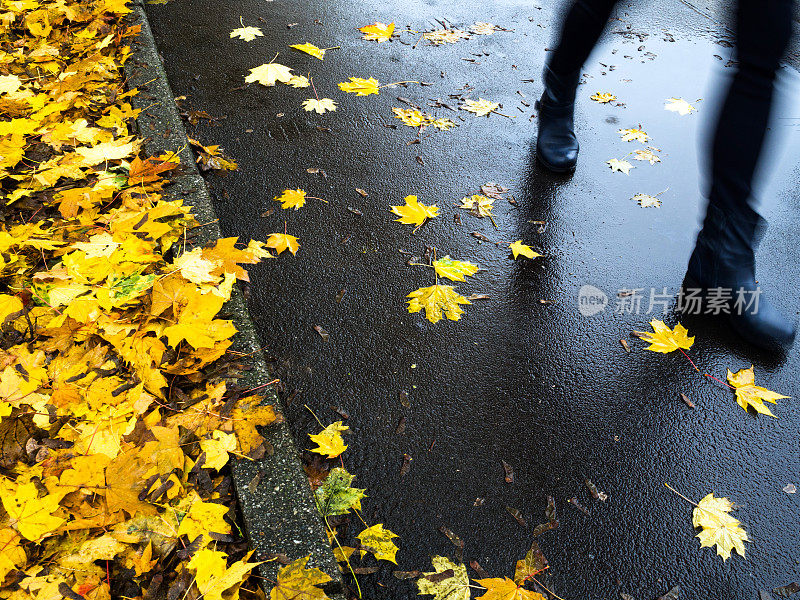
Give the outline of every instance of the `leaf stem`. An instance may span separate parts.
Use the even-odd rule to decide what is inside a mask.
[[[304,403],[304,407],[308,410],[323,429],[325,429],[325,426],[319,419],[312,409],[305,404]]]
[[[682,494],[669,485],[668,483],[664,483],[665,487],[666,487],[671,491],[694,506],[698,508],[698,505],[687,497]]]

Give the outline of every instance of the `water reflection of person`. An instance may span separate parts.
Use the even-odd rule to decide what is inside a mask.
[[[755,247],[764,222],[751,205],[754,173],[762,148],[772,105],[775,75],[788,45],[792,30],[793,0],[739,0],[736,18],[736,47],[738,63],[719,116],[711,148],[711,184],[705,218],[689,263],[685,283],[686,287],[707,290],[723,287],[732,298],[726,318],[734,330],[750,342],[762,347],[789,346],[794,340],[796,327],[760,294],[755,278]],[[581,69],[604,29],[617,0],[574,0],[562,24],[560,41],[544,69],[544,92],[538,104],[539,118],[536,153],[538,161],[553,172],[571,172],[576,166],[579,147],[573,126],[574,103]],[[734,303],[741,295],[759,295],[759,303]]]

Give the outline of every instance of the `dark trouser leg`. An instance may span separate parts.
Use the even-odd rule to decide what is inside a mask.
[[[544,92],[538,104],[539,112],[539,127],[537,137],[537,156],[544,165],[554,171],[561,172],[574,170],[579,148],[574,131],[573,119],[575,95],[581,68],[599,39],[617,0],[575,0],[565,16],[557,48],[550,56],[544,71]]]
[[[705,220],[689,265],[688,274],[691,280],[705,288],[729,288],[735,298],[740,287],[751,293],[749,299],[758,293],[754,270],[754,252],[762,220],[750,204],[754,173],[761,153],[772,104],[775,75],[791,36],[792,0],[740,0],[737,15],[737,56],[739,64],[730,86],[719,117],[712,147],[712,183]],[[731,324],[750,341],[759,345],[789,344],[794,338],[794,326],[759,294],[757,308],[744,311],[742,306],[732,307]]]

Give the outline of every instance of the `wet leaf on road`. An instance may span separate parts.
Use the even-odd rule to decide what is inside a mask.
[[[473,26],[470,29],[470,33],[477,35],[492,35],[496,31],[501,30],[501,28],[491,23],[485,22],[475,22]]]
[[[453,531],[444,526],[439,526],[438,530],[449,539],[454,546],[459,549],[463,549],[465,544]]]
[[[319,114],[323,114],[327,111],[336,111],[337,107],[334,101],[329,98],[323,98],[321,99],[307,99],[302,103],[302,107],[308,112],[314,111]]]
[[[630,129],[621,129],[617,132],[621,135],[621,140],[626,142],[633,141],[638,141],[642,143],[646,143],[649,139],[647,134],[640,128],[632,128]]]
[[[439,259],[435,260],[432,264],[438,276],[446,278],[452,281],[465,281],[465,276],[472,276],[479,271],[479,267],[471,262],[452,259],[447,255]]]
[[[409,472],[412,460],[413,460],[411,456],[406,453],[403,454],[403,459],[400,470],[400,476],[403,477]]]
[[[468,32],[458,29],[441,29],[423,33],[423,38],[436,46],[448,43],[455,43],[463,39],[467,39],[470,37]]]
[[[334,459],[344,452],[347,448],[342,437],[342,432],[349,430],[349,426],[343,425],[341,421],[337,421],[326,427],[318,434],[309,434],[310,439],[318,445],[316,448],[311,449],[311,451]]]
[[[417,582],[420,595],[433,595],[435,600],[470,600],[471,596],[469,578],[467,574],[465,565],[454,562],[447,557],[439,556],[433,556],[431,560],[434,571],[425,573]]]
[[[515,260],[521,255],[527,258],[534,259],[532,258],[541,257],[542,255],[534,251],[531,247],[527,245],[522,243],[522,240],[518,240],[508,245],[511,250]]]
[[[494,102],[481,98],[477,101],[469,99],[464,100],[464,104],[459,107],[463,110],[474,113],[477,116],[487,116],[492,112],[499,108],[499,103]]]
[[[783,491],[788,494],[792,494],[796,493],[797,489],[795,485],[791,483],[788,484],[782,488]]]
[[[323,49],[309,43],[304,43],[302,44],[298,44],[290,45],[289,47],[296,50],[303,52],[323,61],[325,52],[328,49]]]
[[[616,100],[617,98],[615,95],[609,92],[601,93],[602,92],[597,92],[589,98],[595,102],[602,103],[609,103]]]
[[[319,325],[316,325],[312,328],[322,337],[323,341],[327,342],[329,339],[329,332]]]
[[[716,547],[718,555],[727,560],[734,549],[744,558],[745,554],[744,542],[749,540],[747,534],[739,521],[729,514],[734,508],[733,502],[726,498],[717,498],[708,493],[697,505],[693,511],[692,525],[696,528],[702,528],[697,535],[701,543],[701,547]]]
[[[292,79],[291,68],[281,64],[275,63],[263,64],[257,67],[250,69],[250,74],[245,77],[245,82],[250,83],[257,82],[262,85],[267,86],[273,86],[279,81],[283,83],[287,83]]]
[[[235,29],[230,32],[230,38],[235,38],[237,37],[245,41],[253,41],[257,37],[263,36],[261,29],[256,27],[251,26],[243,27]]]
[[[633,168],[635,168],[631,163],[624,159],[620,160],[620,159],[613,158],[605,162],[610,166],[612,172],[621,172],[629,176],[629,171]]]
[[[775,404],[777,399],[785,399],[790,397],[773,391],[760,386],[755,385],[755,380],[753,366],[747,369],[742,369],[735,373],[727,370],[727,380],[735,389],[736,399],[737,403],[746,411],[748,407],[752,407],[758,413],[776,417],[763,402],[766,401]]]
[[[476,582],[487,589],[485,594],[476,598],[478,600],[547,600],[544,596],[536,592],[528,590],[519,586],[511,579],[506,577],[502,578],[492,578],[476,580]]]
[[[493,217],[492,213],[494,198],[490,198],[486,196],[478,194],[462,198],[460,208],[467,210],[473,215],[480,218],[487,217]]]
[[[640,161],[644,161],[648,162],[652,165],[658,162],[662,162],[659,156],[655,154],[658,150],[651,147],[646,149],[639,149],[634,151],[634,160]]]
[[[669,328],[663,321],[653,319],[650,323],[654,331],[652,332],[633,331],[631,334],[650,344],[647,350],[660,353],[668,353],[680,349],[689,349],[692,345],[694,341],[694,337],[688,337],[688,330],[679,323],[674,328],[674,330]]]
[[[653,207],[660,207],[662,203],[657,197],[650,195],[641,193],[633,196],[632,200],[636,201],[640,206],[644,208]]]
[[[680,115],[684,116],[697,111],[695,107],[683,99],[675,98],[669,98],[665,103],[664,108],[669,111],[676,112]]]
[[[540,524],[535,527],[533,533],[533,537],[535,538],[545,533],[558,527],[559,523],[556,513],[556,508],[554,499],[552,496],[548,496],[548,503],[546,509],[545,508],[546,523]]]
[[[415,313],[425,309],[426,317],[431,323],[436,323],[445,315],[449,320],[457,321],[464,312],[459,305],[468,305],[472,303],[457,292],[452,286],[436,284],[432,286],[420,288],[408,294],[408,313]]]
[[[435,204],[429,206],[419,202],[416,195],[410,195],[404,198],[406,204],[402,206],[391,206],[391,212],[401,217],[394,220],[401,223],[415,225],[415,228],[419,228],[429,219],[435,218],[438,215],[439,209]]]
[[[380,523],[367,528],[357,535],[361,543],[360,554],[362,558],[366,555],[367,551],[373,554],[377,560],[385,560],[397,564],[396,560],[397,546],[392,540],[400,536],[385,528]]]
[[[505,482],[510,484],[514,482],[515,475],[513,469],[510,464],[503,460],[499,461],[501,462],[504,472],[504,478]]]
[[[680,392],[680,396],[683,402],[690,408],[695,408],[695,404],[694,403],[686,394]]]
[[[277,254],[281,254],[284,250],[288,250],[295,256],[300,247],[298,239],[297,237],[286,234],[274,233],[267,238],[266,245],[267,247],[275,249]]]
[[[392,36],[394,32],[395,26],[394,22],[387,24],[379,22],[376,22],[362,27],[358,29],[364,34],[363,39],[380,42],[388,41]]]
[[[678,600],[681,590],[680,586],[676,586],[672,588],[672,589],[662,596],[661,596],[656,600]]]
[[[548,567],[548,562],[541,550],[537,542],[533,541],[530,548],[523,559],[521,559],[516,563],[514,580],[519,586],[529,577],[534,576]]]
[[[569,503],[582,512],[587,515],[587,516],[591,514],[589,510],[584,507],[578,502],[577,498],[574,497],[569,500]]]
[[[282,192],[280,196],[276,196],[272,199],[281,203],[281,209],[292,209],[297,210],[305,204],[306,192],[301,189],[289,190],[291,189],[287,189]]]
[[[527,527],[527,522],[522,515],[522,513],[517,509],[509,506],[505,506],[506,510],[522,527]]]
[[[350,93],[354,93],[359,96],[366,96],[372,94],[379,94],[379,81],[372,77],[368,79],[354,77],[350,77],[348,82],[339,83],[338,86],[340,90]]]
[[[776,588],[772,590],[775,594],[781,597],[788,597],[800,591],[800,585],[796,581],[787,585]]]

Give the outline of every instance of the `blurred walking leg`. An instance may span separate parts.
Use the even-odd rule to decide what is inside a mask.
[[[575,169],[579,147],[575,134],[573,120],[575,96],[581,69],[602,33],[617,0],[575,0],[565,16],[557,48],[551,55],[544,70],[544,92],[537,105],[539,116],[536,153],[539,160],[546,167],[557,172],[567,172]]]
[[[755,280],[755,247],[764,222],[752,206],[752,187],[755,170],[761,153],[772,106],[775,77],[792,33],[793,0],[740,0],[736,19],[738,67],[729,87],[718,121],[712,147],[711,168],[712,182],[705,219],[688,267],[687,280],[689,285],[705,288],[728,288],[735,298],[741,291],[757,299],[747,307],[744,302],[732,308],[729,319],[733,328],[751,342],[759,346],[790,345],[795,335],[795,326],[761,295]]]

